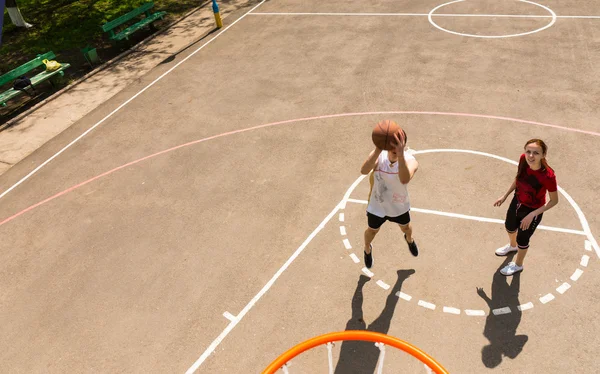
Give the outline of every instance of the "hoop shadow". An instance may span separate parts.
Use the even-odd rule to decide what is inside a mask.
[[[513,359],[517,357],[523,349],[528,339],[528,335],[516,335],[516,331],[522,316],[522,311],[517,308],[520,304],[519,300],[520,282],[520,272],[512,276],[512,283],[508,283],[509,277],[504,277],[498,270],[507,265],[513,256],[508,256],[495,273],[493,277],[491,298],[486,295],[485,291],[481,288],[477,288],[478,295],[484,299],[490,308],[483,334],[489,340],[490,344],[482,347],[482,361],[487,368],[495,368],[502,362],[503,356]],[[493,310],[506,307],[510,307],[510,313],[494,315]]]
[[[363,300],[363,295],[362,291],[364,286],[371,278],[361,274],[352,299],[352,316],[346,324],[346,330],[367,330],[386,334],[389,330],[392,318],[399,298],[395,293],[399,292],[403,283],[411,274],[415,273],[414,269],[397,271],[398,277],[388,296],[384,307],[381,313],[368,327],[363,319],[363,312],[362,308]],[[376,368],[380,352],[379,348],[372,342],[360,341],[343,341],[341,347],[340,356],[335,371],[336,374],[369,373],[373,373]]]

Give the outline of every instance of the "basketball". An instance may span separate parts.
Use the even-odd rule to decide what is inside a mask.
[[[399,134],[404,131],[394,122],[390,120],[385,120],[376,124],[372,132],[372,140],[375,146],[383,150],[389,151],[394,149],[395,140],[394,136],[395,132]]]

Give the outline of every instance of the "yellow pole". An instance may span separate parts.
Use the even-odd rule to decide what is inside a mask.
[[[219,8],[216,2],[216,0],[212,0],[212,6],[216,24],[219,29],[223,27],[222,19],[221,18]]]

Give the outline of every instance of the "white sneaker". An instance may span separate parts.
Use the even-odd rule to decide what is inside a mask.
[[[500,271],[501,274],[507,276],[511,276],[523,270],[523,266],[519,266],[514,263],[515,262],[510,262],[509,264],[502,269]]]
[[[505,256],[512,252],[515,252],[519,249],[516,247],[511,247],[510,244],[508,244],[500,248],[496,249],[495,254],[498,256]]]

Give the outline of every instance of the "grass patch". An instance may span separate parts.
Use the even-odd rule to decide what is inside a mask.
[[[0,74],[5,73],[34,58],[39,54],[52,50],[59,57],[56,59],[71,63],[75,72],[85,67],[85,61],[80,50],[89,44],[97,48],[102,59],[109,59],[120,52],[112,48],[106,36],[101,29],[101,25],[143,4],[143,0],[16,0],[25,20],[34,26],[30,29],[16,28],[10,21],[8,14],[4,15],[4,25],[2,43],[0,50]],[[158,11],[164,10],[169,13],[162,23],[167,23],[205,2],[194,0],[156,0],[153,10]],[[137,33],[144,34],[145,30]],[[160,20],[157,25],[161,25]]]

